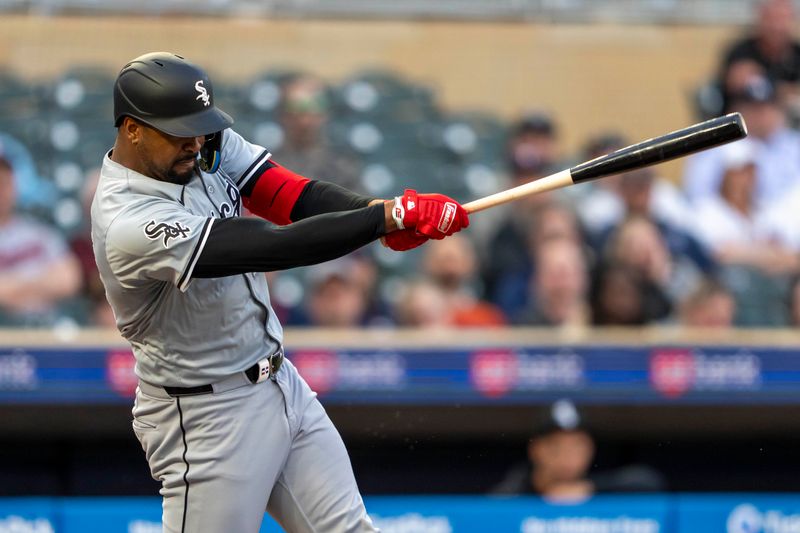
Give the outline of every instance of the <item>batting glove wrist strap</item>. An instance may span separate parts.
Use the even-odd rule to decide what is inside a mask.
[[[400,230],[415,227],[418,220],[418,195],[416,191],[412,189],[406,189],[403,195],[395,198],[394,205],[392,212],[392,216]]]

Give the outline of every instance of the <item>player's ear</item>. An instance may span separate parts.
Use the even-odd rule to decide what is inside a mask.
[[[121,127],[122,132],[125,137],[132,144],[137,144],[141,140],[142,130],[141,125],[136,121],[131,118],[126,116],[123,120]]]

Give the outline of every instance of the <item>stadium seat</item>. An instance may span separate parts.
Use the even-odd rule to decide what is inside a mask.
[[[383,117],[399,122],[415,122],[438,117],[438,111],[431,89],[407,81],[394,72],[376,69],[363,71],[352,76],[334,90],[334,112],[341,117],[356,115],[364,117]]]
[[[758,270],[743,266],[734,265],[723,268],[719,278],[732,292],[736,301],[737,312],[735,322],[739,327],[779,327],[787,325],[787,300],[789,281],[785,276],[770,276]]]
[[[84,65],[71,68],[47,86],[44,92],[45,111],[84,117],[109,118],[112,114],[114,76],[107,70],[94,66]]]

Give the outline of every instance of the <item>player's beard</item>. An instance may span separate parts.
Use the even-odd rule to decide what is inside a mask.
[[[184,185],[188,184],[196,173],[199,175],[199,168],[196,156],[186,156],[175,159],[167,168],[157,166],[148,155],[147,150],[143,147],[139,146],[140,157],[147,169],[149,176],[159,180],[179,185]],[[185,170],[180,171],[176,170],[176,166],[186,161],[193,161],[193,165]]]
[[[191,168],[185,171],[179,172],[174,169],[177,164],[190,160],[186,158],[180,159],[173,164],[167,172],[165,181],[180,185],[185,185],[189,183],[194,175],[199,173],[199,166],[196,157],[191,158],[194,162]]]

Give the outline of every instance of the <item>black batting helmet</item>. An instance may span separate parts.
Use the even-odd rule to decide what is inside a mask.
[[[130,116],[165,133],[179,137],[194,137],[207,135],[222,131],[233,124],[233,119],[214,105],[212,85],[206,72],[201,68],[187,61],[182,57],[168,52],[153,52],[133,59],[121,69],[114,84],[114,110],[115,126],[119,127],[125,116]]]

